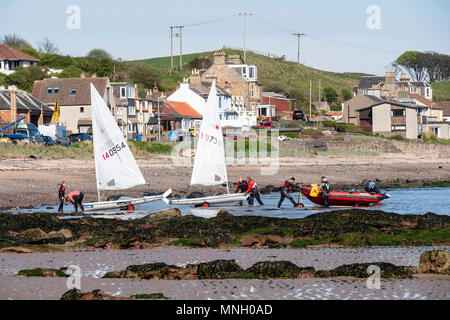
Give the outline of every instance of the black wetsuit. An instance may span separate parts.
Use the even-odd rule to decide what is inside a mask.
[[[285,198],[287,198],[291,201],[295,208],[296,206],[297,208],[298,204],[289,193],[292,189],[296,188],[296,185],[291,182],[287,180],[285,180],[280,190],[281,195],[280,199],[278,203],[278,208],[280,208],[282,203],[283,202]]]
[[[322,190],[322,196],[324,201],[324,205],[328,207],[329,206],[328,201],[328,197],[331,190],[330,184],[328,182],[324,182],[320,185],[320,189]]]
[[[246,192],[248,188],[248,184],[246,180],[241,181],[243,182],[238,182],[235,192],[236,193],[244,193]],[[241,201],[239,203],[241,207],[243,204],[243,202]]]
[[[60,203],[58,208],[58,212],[59,212],[63,213],[63,209],[64,203],[65,193],[66,189],[64,185],[62,184],[61,184],[58,189],[58,196]]]
[[[248,188],[246,193],[250,193],[250,195],[248,199],[248,202],[250,206],[253,206],[254,202],[254,199],[256,199],[261,206],[264,205],[260,197],[260,195],[258,187],[256,183],[252,180],[250,180],[249,184],[249,188]]]
[[[81,211],[84,211],[84,207],[83,207],[82,203],[84,196],[85,195],[81,192],[79,192],[79,195],[75,195],[71,198],[73,198],[73,201],[71,201],[73,204],[75,208],[75,212],[78,212],[78,206],[80,207]]]

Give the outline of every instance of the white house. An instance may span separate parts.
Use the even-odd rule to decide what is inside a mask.
[[[14,73],[16,68],[20,66],[25,67],[32,65],[37,65],[40,60],[30,56],[20,51],[11,48],[5,45],[0,44],[0,72],[8,75]]]

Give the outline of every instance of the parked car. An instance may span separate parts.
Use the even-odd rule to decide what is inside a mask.
[[[293,120],[301,120],[305,121],[307,120],[305,112],[302,110],[297,110],[293,111]]]
[[[34,124],[30,123],[21,123],[16,125],[14,130],[14,134],[21,134],[26,135],[28,142],[33,143],[44,143],[44,141],[38,129]]]
[[[44,142],[46,146],[52,146],[56,144],[55,140],[51,137],[49,136],[43,136]]]
[[[92,139],[93,138],[89,135],[85,133],[78,133],[76,134],[71,134],[69,137],[71,143],[76,143],[86,141],[91,141]]]
[[[229,140],[249,140],[249,137],[247,136],[245,136],[239,133],[235,133],[229,134],[224,133],[223,135],[224,137],[225,138]]]
[[[39,132],[43,135],[52,137],[55,141],[57,145],[58,144],[66,146],[70,146],[70,142],[67,131],[67,128],[62,126],[51,124],[47,124],[43,125],[39,125]]]

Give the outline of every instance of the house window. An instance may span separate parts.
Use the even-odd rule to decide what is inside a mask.
[[[249,69],[249,78],[252,78],[250,79],[254,78],[254,68],[252,67],[250,68]]]
[[[391,126],[391,130],[394,131],[406,131],[406,126],[402,125],[398,125],[400,126]]]
[[[251,96],[254,97],[254,87],[252,84],[251,89]]]
[[[429,96],[429,88],[426,88],[426,95]]]
[[[84,107],[80,107],[80,113],[84,113]]]
[[[391,116],[394,117],[404,117],[406,113],[406,110],[404,109],[393,109],[395,110],[391,110]]]
[[[58,94],[59,92],[59,87],[55,87],[54,89],[53,87],[53,92],[54,94]]]
[[[51,87],[47,88],[47,94],[53,94],[53,89],[54,88]]]
[[[135,115],[136,111],[136,108],[133,106],[129,106],[128,109],[128,114],[131,115]]]
[[[73,95],[77,93],[77,89],[76,88],[72,88],[70,91],[70,94]]]
[[[126,96],[126,87],[121,87],[120,90],[120,98],[125,98]]]

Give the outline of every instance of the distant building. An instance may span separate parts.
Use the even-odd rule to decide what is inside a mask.
[[[352,98],[344,103],[343,114],[343,121],[347,123],[351,123],[359,126],[359,114],[357,110],[361,108],[369,106],[379,102],[384,101],[379,96],[371,95],[357,95]]]
[[[358,123],[362,130],[376,134],[390,137],[391,136],[400,136],[404,138],[414,139],[421,138],[424,132],[424,126],[427,122],[427,111],[428,107],[424,106],[420,106],[412,103],[402,103],[394,101],[381,101],[371,105],[357,109],[358,115]]]
[[[445,101],[443,102],[436,102],[435,105],[442,108],[443,112],[443,120],[447,122],[450,122],[450,101]]]
[[[37,65],[40,60],[26,54],[20,51],[11,48],[5,45],[0,44],[0,72],[8,75],[14,73],[16,68],[20,66],[25,67],[32,65]]]
[[[67,127],[67,130],[73,133],[77,133],[81,132],[88,133],[92,133],[92,122],[91,103],[90,84],[93,84],[113,114],[116,106],[109,78],[105,77],[97,78],[98,77],[86,78],[68,78],[60,79],[54,78],[35,81],[33,88],[33,96],[47,105],[54,108],[56,101],[58,100],[60,108],[59,124]]]
[[[405,98],[409,97],[409,94],[417,94],[429,100],[432,100],[432,86],[425,81],[415,82],[410,81],[410,76],[407,74],[401,74],[399,80],[396,79],[396,74],[393,72],[386,72],[384,77],[380,76],[364,76],[360,78],[359,85],[354,88],[354,95],[369,95],[368,91],[371,89],[380,89],[380,96],[386,99],[393,98]]]
[[[13,122],[25,116],[25,119],[21,122],[27,123],[31,123],[37,126],[51,122],[53,114],[53,110],[43,103],[25,91],[17,89],[14,85],[9,87],[10,88],[0,87],[0,119],[2,122],[9,123]]]
[[[297,109],[296,100],[291,98],[286,94],[271,92],[262,92],[262,102],[267,105],[275,105],[275,114],[278,118],[283,119],[292,119],[293,111]]]

